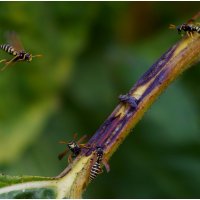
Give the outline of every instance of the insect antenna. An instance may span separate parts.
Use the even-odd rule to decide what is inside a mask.
[[[59,144],[69,144],[65,141],[59,141]]]
[[[170,24],[169,27],[169,29],[176,29],[176,26],[174,24]]]
[[[40,54],[37,54],[39,55],[32,55],[32,59],[34,57],[42,57],[44,55]]]

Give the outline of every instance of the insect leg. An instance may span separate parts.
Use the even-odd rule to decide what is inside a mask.
[[[3,71],[7,68],[10,63],[6,63],[2,69],[0,70]]]
[[[71,153],[68,157],[68,163],[71,163],[73,159],[72,160],[72,155]]]
[[[99,168],[98,175],[102,173],[103,173],[103,169],[101,168]]]
[[[191,38],[193,38],[193,33],[191,31],[187,31],[187,36]]]
[[[0,63],[4,62],[8,62],[7,61],[6,59],[2,59],[1,61],[0,59]]]
[[[16,56],[9,61],[7,61],[5,65],[1,70],[2,71],[4,71],[8,66],[9,65],[18,57],[18,55]],[[3,61],[2,60],[2,62],[3,62]]]

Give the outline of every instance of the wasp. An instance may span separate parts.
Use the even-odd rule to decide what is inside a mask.
[[[103,172],[102,165],[102,163],[105,167],[108,173],[110,170],[110,169],[109,165],[105,159],[103,158],[104,154],[103,148],[101,146],[97,146],[95,152],[96,155],[93,164],[92,162],[92,166],[90,172],[89,180],[91,181],[97,177],[97,176]]]
[[[181,34],[183,30],[189,37],[193,37],[193,33],[195,32],[200,33],[200,26],[192,24],[187,24],[186,23],[176,26],[172,24],[170,26],[171,29],[175,29],[176,28],[179,34]]]
[[[61,141],[59,142],[62,144],[67,144],[67,146],[66,150],[58,155],[58,159],[60,160],[69,152],[67,151],[71,151],[71,153],[68,157],[68,162],[71,163],[72,161],[72,159],[76,158],[80,153],[82,148],[86,148],[88,147],[84,144],[79,144],[86,139],[87,135],[85,135],[82,137],[76,142],[75,141],[77,137],[77,134],[74,134],[74,137],[72,141],[71,142]]]
[[[189,37],[193,37],[193,33],[200,33],[200,25],[199,23],[195,23],[195,20],[200,16],[200,12],[197,13],[197,14],[192,17],[192,18],[187,21],[187,23],[184,23],[180,25],[176,26],[172,24],[169,25],[169,28],[172,29],[177,29],[178,33],[181,34],[183,30]]]
[[[35,55],[33,55],[25,51],[20,40],[14,32],[7,34],[9,42],[9,44],[1,44],[0,47],[2,50],[14,56],[13,58],[9,60],[5,59],[0,60],[0,63],[4,62],[5,64],[1,71],[4,71],[10,64],[15,63],[21,61],[26,61],[31,62],[33,57],[39,57],[43,56],[41,54]]]

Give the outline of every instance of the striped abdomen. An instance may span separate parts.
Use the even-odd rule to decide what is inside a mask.
[[[6,52],[15,56],[19,53],[14,49],[15,48],[8,44],[2,44],[4,45],[0,45],[0,48]]]
[[[200,26],[195,26],[194,28],[196,32],[200,33]]]
[[[94,165],[92,167],[90,173],[90,178],[89,176],[90,181],[91,181],[97,177],[97,174],[98,176],[101,172],[102,174],[102,169],[100,163],[96,161]]]

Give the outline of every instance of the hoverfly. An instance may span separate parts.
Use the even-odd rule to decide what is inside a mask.
[[[79,144],[86,139],[87,135],[85,135],[82,137],[76,142],[75,141],[77,137],[77,134],[74,134],[73,140],[70,142],[62,141],[58,142],[62,144],[67,144],[67,149],[63,152],[58,155],[58,159],[60,160],[67,154],[70,149],[71,153],[68,157],[68,162],[71,163],[73,158],[76,158],[80,153],[82,148],[89,148],[84,144]]]
[[[3,71],[11,64],[21,61],[26,61],[31,62],[33,57],[40,57],[43,55],[33,55],[25,51],[20,40],[17,36],[16,33],[12,32],[8,34],[7,35],[9,44],[1,44],[0,47],[2,50],[14,56],[13,58],[9,60],[5,59],[0,60],[0,63],[4,62],[5,64],[1,71]]]
[[[103,159],[104,153],[103,148],[101,146],[97,146],[95,152],[95,158],[94,158],[92,163],[91,166],[89,178],[90,181],[94,180],[97,176],[103,172],[102,165],[101,167],[102,163],[105,167],[107,172],[111,171],[110,170],[110,167],[106,160],[105,159],[104,157]]]
[[[189,37],[193,37],[193,33],[200,33],[200,25],[199,23],[195,23],[195,20],[200,16],[200,12],[199,12],[195,15],[189,20],[187,22],[180,25],[176,26],[172,24],[169,25],[169,28],[172,29],[177,29],[178,33],[181,34],[183,30],[188,36]]]

